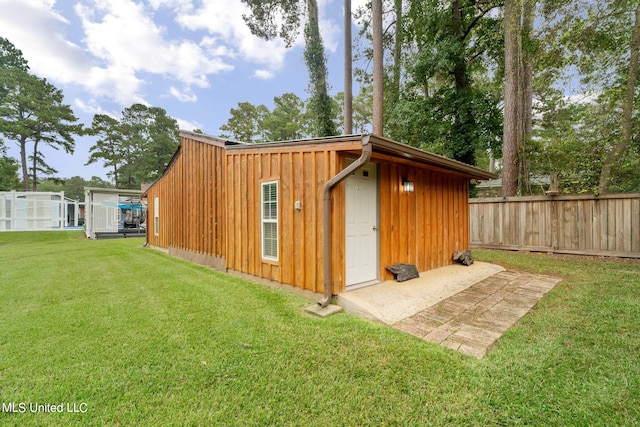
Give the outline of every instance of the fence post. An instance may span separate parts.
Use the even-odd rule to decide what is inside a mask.
[[[555,195],[550,195],[551,203],[552,204],[551,209],[552,218],[551,219],[551,236],[552,252],[555,253],[558,249],[558,242],[559,238],[558,233],[559,233],[558,220],[558,201],[555,197]]]

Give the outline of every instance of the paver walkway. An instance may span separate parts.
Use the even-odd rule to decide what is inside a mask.
[[[483,280],[460,292],[432,306],[394,324],[395,328],[406,332],[423,339],[428,340],[482,359],[498,338],[534,307],[536,303],[558,283],[562,280],[554,277],[529,274],[511,271],[503,271]]]

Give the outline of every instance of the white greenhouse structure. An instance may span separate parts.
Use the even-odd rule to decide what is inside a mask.
[[[141,200],[142,190],[112,189],[85,187],[85,230],[87,238],[93,239],[142,236],[146,236],[146,203]]]
[[[59,230],[76,227],[82,225],[82,210],[84,203],[65,197],[63,192],[30,192],[6,191],[0,193],[0,231],[27,231],[50,230]]]

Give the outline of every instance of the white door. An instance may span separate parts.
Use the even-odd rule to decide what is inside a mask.
[[[346,268],[346,286],[351,286],[373,281],[378,279],[378,226],[377,222],[378,214],[376,163],[368,163],[346,179],[346,215],[346,256],[345,260]]]

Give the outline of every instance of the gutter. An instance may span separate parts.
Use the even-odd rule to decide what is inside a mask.
[[[372,154],[372,145],[369,143],[370,135],[364,135],[361,140],[362,146],[362,152],[359,158],[325,183],[323,191],[323,208],[324,212],[323,219],[324,249],[324,262],[323,266],[324,274],[324,298],[317,304],[324,308],[329,304],[332,296],[332,274],[331,251],[332,246],[331,233],[331,215],[332,199],[331,192],[337,185],[343,181],[350,175],[369,161]]]

